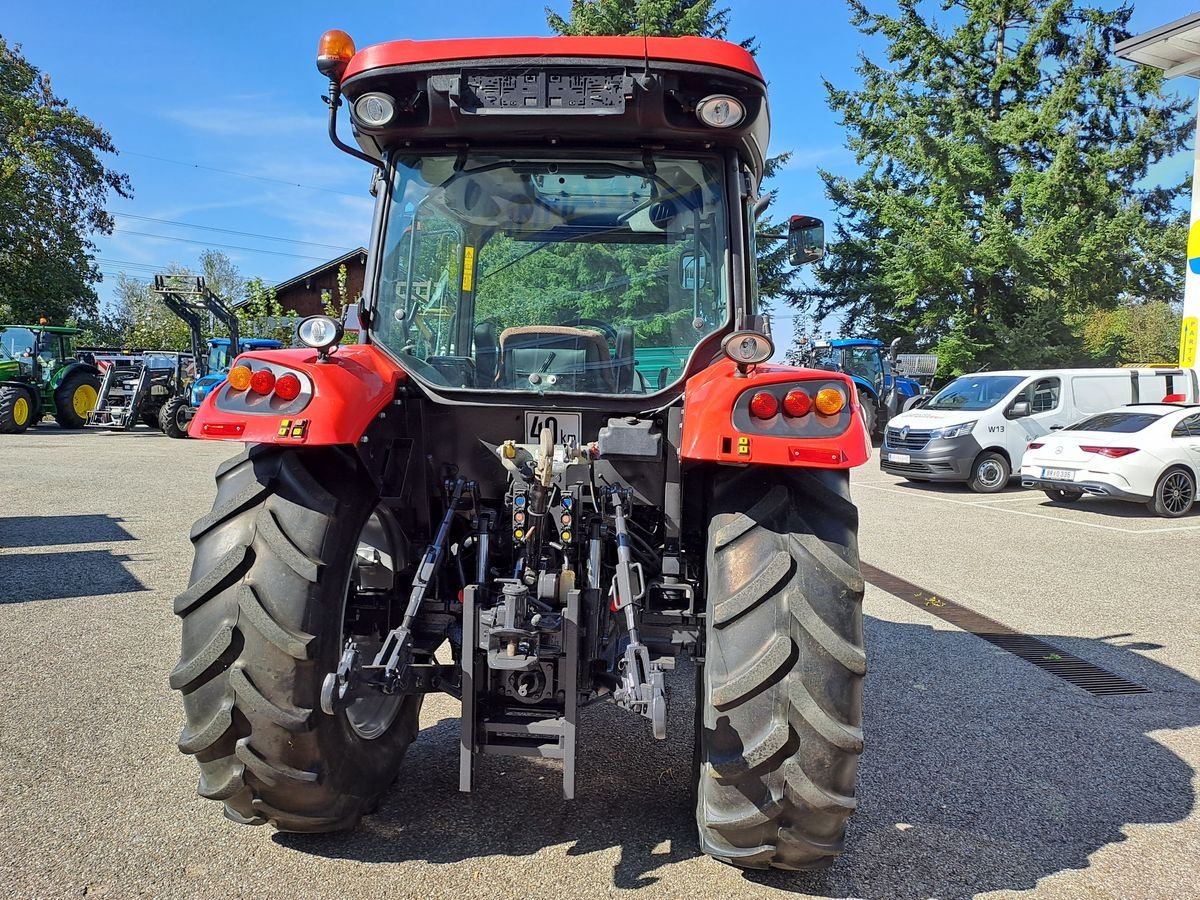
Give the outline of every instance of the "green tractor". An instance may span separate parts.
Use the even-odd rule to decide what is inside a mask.
[[[74,339],[81,329],[41,325],[0,325],[0,433],[19,433],[36,424],[49,413],[62,428],[82,428],[97,399],[100,376],[97,367],[75,357]]]

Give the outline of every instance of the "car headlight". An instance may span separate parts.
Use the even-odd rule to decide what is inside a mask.
[[[931,435],[931,440],[936,439],[950,439],[960,437],[969,434],[977,423],[977,419],[969,422],[954,425],[939,429],[934,430]]]

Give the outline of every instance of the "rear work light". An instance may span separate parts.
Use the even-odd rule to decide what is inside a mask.
[[[293,400],[301,393],[301,384],[299,378],[291,374],[284,374],[277,379],[274,386],[275,394],[281,399],[287,401]]]
[[[760,391],[751,398],[749,405],[749,410],[752,415],[760,419],[769,419],[773,417],[777,414],[779,406],[777,399],[771,394],[765,391]]]
[[[828,416],[837,414],[844,408],[846,400],[845,395],[840,391],[834,388],[824,388],[818,392],[813,404],[820,414]]]
[[[233,367],[228,376],[229,385],[234,389],[239,391],[246,390],[250,385],[252,375],[252,371],[249,367],[242,365]]]
[[[1082,446],[1081,444],[1080,448],[1083,452],[1097,454],[1109,458],[1118,459],[1136,452],[1138,448],[1122,447]]]
[[[276,379],[274,373],[270,370],[264,368],[254,372],[251,377],[250,382],[250,388],[256,393],[263,395],[269,394],[274,388]]]
[[[812,400],[806,392],[798,389],[790,390],[784,397],[782,405],[785,414],[791,417],[800,417],[806,415],[810,410],[812,406]]]

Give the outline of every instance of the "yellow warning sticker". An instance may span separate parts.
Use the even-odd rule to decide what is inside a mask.
[[[469,245],[464,248],[463,255],[462,288],[462,292],[470,292],[473,288],[473,277],[475,248]]]

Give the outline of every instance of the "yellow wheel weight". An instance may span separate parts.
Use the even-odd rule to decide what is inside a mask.
[[[30,415],[30,408],[29,401],[24,397],[18,397],[13,405],[12,414],[14,424],[19,427],[25,426],[28,422]]]
[[[97,399],[97,390],[90,384],[84,383],[77,387],[72,396],[72,404],[73,410],[78,417],[85,418],[94,409]]]

